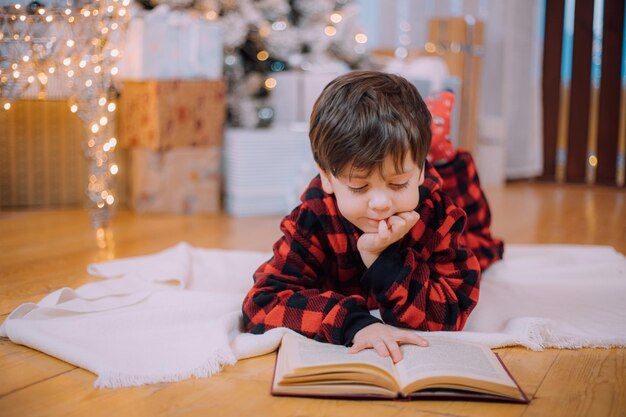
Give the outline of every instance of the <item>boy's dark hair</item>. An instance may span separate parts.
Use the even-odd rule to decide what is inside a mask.
[[[314,105],[311,116],[309,135],[314,158],[321,170],[331,173],[337,177],[349,163],[353,169],[364,170],[370,173],[375,169],[381,169],[386,156],[392,156],[396,168],[399,172],[406,152],[410,152],[419,167],[423,164],[431,143],[431,115],[415,86],[404,78],[393,74],[371,71],[352,71],[333,80],[324,89]]]

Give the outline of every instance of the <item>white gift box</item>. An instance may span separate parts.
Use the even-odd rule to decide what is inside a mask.
[[[300,126],[275,125],[266,129],[254,129],[232,128],[226,129],[224,148],[224,193],[225,211],[234,216],[243,216],[281,214],[286,214],[299,204],[301,194],[317,172],[311,152],[306,125]]]
[[[271,94],[271,101],[274,112],[274,121],[278,124],[287,124],[295,122],[304,122],[308,123],[313,106],[315,102],[326,85],[335,78],[343,73],[338,71],[328,72],[292,71],[284,71],[272,74],[272,76],[276,81],[276,85]]]
[[[119,78],[131,80],[202,79],[221,79],[223,75],[223,35],[221,23],[208,20],[196,12],[171,10],[165,5],[160,5],[151,11],[133,17],[129,24],[123,55],[119,63]]]

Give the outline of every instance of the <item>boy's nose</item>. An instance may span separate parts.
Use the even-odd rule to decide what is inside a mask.
[[[380,211],[388,210],[391,206],[391,201],[384,193],[380,193],[374,195],[369,201],[369,208],[373,210]]]

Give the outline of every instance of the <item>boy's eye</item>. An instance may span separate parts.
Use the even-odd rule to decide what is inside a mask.
[[[357,194],[365,192],[367,188],[367,185],[362,185],[364,186],[358,187],[349,186],[350,191]]]
[[[395,183],[390,184],[390,187],[393,189],[398,190],[405,189],[409,186],[409,182],[407,180],[407,182],[399,184],[395,184]]]

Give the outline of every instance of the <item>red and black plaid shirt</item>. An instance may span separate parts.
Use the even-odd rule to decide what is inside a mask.
[[[288,327],[312,339],[339,344],[350,344],[356,332],[366,326],[381,321],[369,313],[370,309],[378,308],[384,322],[395,326],[423,330],[461,330],[478,300],[480,272],[479,260],[464,242],[494,247],[477,250],[478,257],[487,254],[480,262],[487,265],[502,255],[502,243],[494,240],[489,243],[488,227],[480,229],[480,239],[468,239],[464,230],[467,218],[465,212],[455,204],[447,194],[441,192],[442,178],[428,164],[425,180],[420,188],[419,221],[404,238],[388,247],[367,270],[356,247],[361,232],[339,214],[335,197],[323,192],[319,176],[313,179],[302,198],[302,204],[293,210],[281,223],[282,236],[274,246],[273,257],[258,268],[254,275],[254,285],[243,302],[244,325],[249,332],[262,333],[275,327]],[[477,184],[479,192],[477,198],[457,196],[466,200],[480,219],[489,219],[489,208]],[[473,185],[465,185],[474,194]],[[460,164],[469,161],[456,158]],[[465,176],[473,181],[475,175]]]

